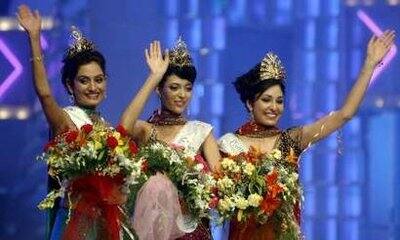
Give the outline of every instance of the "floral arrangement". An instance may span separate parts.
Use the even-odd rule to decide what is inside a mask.
[[[56,198],[65,196],[65,193],[69,193],[68,189],[72,180],[91,175],[100,176],[105,176],[113,178],[122,178],[122,182],[125,186],[138,183],[143,176],[142,171],[142,161],[135,162],[132,160],[138,151],[136,144],[127,136],[127,132],[123,127],[119,126],[115,129],[110,127],[101,121],[93,125],[87,124],[82,126],[80,131],[71,130],[57,136],[46,144],[44,152],[38,159],[45,162],[48,166],[48,171],[49,175],[58,180],[62,188],[49,193],[45,199],[39,203],[38,207],[42,210],[52,208]]]
[[[213,195],[213,190],[215,186],[215,180],[212,175],[207,172],[205,162],[199,154],[195,158],[191,158],[186,155],[183,147],[177,146],[171,146],[158,141],[154,141],[142,147],[135,157],[137,162],[143,162],[145,167],[145,173],[148,178],[158,172],[160,172],[168,176],[177,188],[183,208],[190,214],[193,219],[198,220],[203,217],[208,217],[208,209],[209,211]],[[131,195],[135,196],[134,190],[131,190]],[[140,187],[138,189],[135,185],[136,191],[138,191]]]
[[[277,149],[273,150],[270,154],[264,155],[251,148],[249,152],[223,158],[221,164],[221,171],[217,179],[217,195],[218,201],[216,208],[220,216],[219,223],[236,217],[239,222],[244,221],[253,216],[260,224],[265,223],[270,219],[275,223],[282,224],[277,229],[283,230],[278,233],[278,239],[296,239],[295,236],[299,236],[299,231],[295,216],[295,212],[294,207],[302,197],[302,192],[298,182],[299,178],[298,174],[296,170],[297,166],[292,160],[292,158],[283,158],[281,151]]]

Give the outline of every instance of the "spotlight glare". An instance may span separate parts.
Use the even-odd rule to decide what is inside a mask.
[[[0,109],[0,119],[3,120],[9,119],[11,117],[11,113],[10,109],[3,107],[1,108]]]
[[[384,106],[385,102],[383,98],[377,98],[375,101],[375,106],[379,108],[382,108]]]
[[[400,0],[387,0],[387,4],[391,6],[394,6],[400,4]]]
[[[16,110],[15,115],[16,119],[22,120],[26,120],[29,116],[29,112],[28,109],[24,108],[20,108]]]

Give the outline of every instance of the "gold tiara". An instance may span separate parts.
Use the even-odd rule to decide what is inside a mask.
[[[192,59],[189,51],[186,44],[182,39],[182,37],[179,37],[174,46],[170,51],[169,54],[170,64],[176,66],[181,67],[188,66],[192,66]]]
[[[84,37],[82,33],[77,27],[73,26],[71,28],[71,36],[73,40],[73,41],[68,50],[67,53],[68,58],[70,58],[81,52],[88,51],[92,51],[95,49],[95,45],[90,41]]]
[[[279,58],[275,53],[270,52],[266,54],[266,55],[262,60],[259,72],[259,76],[261,81],[272,79],[284,80],[286,76],[285,70]]]

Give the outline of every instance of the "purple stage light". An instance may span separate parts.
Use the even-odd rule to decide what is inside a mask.
[[[382,61],[380,66],[376,67],[373,74],[370,84],[372,84],[379,75],[387,66],[392,60],[396,54],[397,53],[397,49],[396,45],[392,44],[391,48]],[[372,33],[373,33],[377,36],[382,36],[383,32],[371,18],[362,10],[358,10],[357,13],[358,18],[370,29]]]
[[[47,49],[49,45],[47,40],[45,36],[42,34],[41,34],[40,38],[41,42],[41,46],[43,50],[46,50]]]
[[[23,70],[23,68],[20,62],[17,58],[7,46],[4,41],[0,38],[0,51],[14,68],[14,69],[6,78],[1,84],[0,87],[0,100],[2,100],[5,95],[7,91],[15,82],[21,74]]]

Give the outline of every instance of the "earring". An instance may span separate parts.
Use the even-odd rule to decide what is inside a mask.
[[[249,121],[253,121],[254,120],[254,116],[252,110],[249,110],[248,113],[248,119]]]
[[[74,105],[75,103],[75,99],[73,95],[72,94],[69,96],[69,100],[70,104]]]
[[[186,111],[186,115],[189,116],[191,115],[190,107],[187,107]]]

